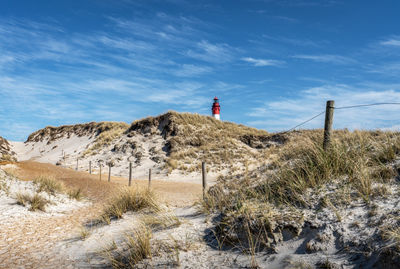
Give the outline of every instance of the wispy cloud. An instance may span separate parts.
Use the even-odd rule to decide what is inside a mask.
[[[205,100],[198,96],[196,98],[195,94],[197,90],[201,89],[204,85],[200,83],[192,82],[186,82],[182,83],[178,83],[169,85],[167,89],[160,90],[157,92],[150,95],[144,98],[149,101],[173,104],[181,104],[201,106],[203,105]],[[204,100],[200,103],[199,100]]]
[[[6,68],[10,66],[9,65],[16,61],[15,57],[10,55],[3,55],[1,56],[0,57],[0,69]]]
[[[186,54],[188,56],[202,61],[214,63],[224,63],[229,62],[233,60],[234,48],[233,48],[227,44],[219,44],[211,43],[205,39],[200,42],[198,42],[196,48],[187,51]]]
[[[11,126],[3,119],[0,128],[0,135],[20,140],[22,133],[44,127],[42,123],[55,125],[95,120],[123,120],[129,122],[140,116],[137,112],[154,114],[151,109],[155,103],[159,109],[169,109],[175,106],[185,110],[199,109],[209,100],[203,96],[209,91],[215,92],[216,82],[212,80],[202,83],[196,81],[198,77],[212,72],[216,63],[233,61],[232,48],[227,44],[214,43],[203,38],[208,36],[196,28],[197,19],[185,17],[173,17],[163,14],[157,14],[157,22],[150,24],[145,19],[134,21],[113,18],[109,18],[108,24],[111,31],[89,32],[84,35],[79,33],[68,33],[61,28],[12,19],[0,21],[0,113],[22,123],[28,114],[32,124],[28,127],[12,125],[19,130],[13,130],[14,135],[4,126]],[[193,53],[189,60],[182,57],[189,48]],[[194,62],[192,58],[202,61],[201,64]],[[20,75],[13,74],[16,69]]]
[[[281,22],[292,23],[298,23],[299,21],[300,20],[291,17],[279,15],[265,15],[269,13],[269,11],[265,9],[251,9],[247,11],[251,13],[261,14],[265,17],[281,21]]]
[[[308,47],[322,47],[320,46],[325,45],[329,42],[325,40],[319,41],[315,41],[310,39],[298,38],[289,37],[281,36],[274,36],[263,34],[262,37],[266,39],[274,41],[291,45],[301,46]]]
[[[204,74],[209,73],[213,70],[211,67],[203,66],[199,66],[191,64],[184,64],[174,71],[175,75],[179,77],[192,77],[199,76]]]
[[[222,92],[227,92],[238,89],[242,89],[246,87],[245,86],[240,84],[227,83],[222,81],[218,81],[210,86],[213,91]]]
[[[299,59],[309,60],[317,62],[327,63],[340,64],[352,64],[357,62],[354,59],[347,57],[339,55],[326,54],[320,55],[309,55],[304,54],[300,55],[295,55],[291,57]]]
[[[397,77],[400,75],[400,62],[388,62],[390,63],[385,63],[377,64],[370,66],[369,67],[368,72],[370,73],[374,73],[386,76]]]
[[[145,42],[141,40],[137,40],[125,38],[113,37],[102,35],[103,36],[96,37],[91,41],[93,41],[104,44],[106,46],[131,52],[144,51],[153,51],[155,50],[155,46],[148,42]]]
[[[382,45],[387,46],[391,46],[400,47],[400,37],[396,36],[395,37],[388,39],[379,43]]]
[[[285,63],[284,61],[267,59],[258,59],[250,57],[243,57],[245,58],[241,58],[241,60],[252,64],[255,66],[259,67],[268,66],[281,66]]]
[[[300,20],[290,17],[284,16],[272,15],[274,16],[269,16],[270,18],[282,21],[282,22],[293,23],[298,23],[299,21]]]

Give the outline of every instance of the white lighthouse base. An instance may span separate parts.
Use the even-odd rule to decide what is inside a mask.
[[[213,114],[213,116],[215,119],[220,120],[220,114]]]

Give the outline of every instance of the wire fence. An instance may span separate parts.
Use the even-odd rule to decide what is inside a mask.
[[[334,101],[327,101],[326,111],[322,111],[308,119],[287,130],[282,132],[276,133],[277,134],[289,133],[297,128],[302,126],[324,114],[325,114],[325,120],[324,143],[323,147],[325,151],[329,143],[330,137],[330,133],[332,129],[333,113],[334,110],[339,110],[356,108],[361,107],[367,107],[385,105],[400,105],[400,103],[394,102],[375,103],[367,104],[363,104],[347,106],[337,107],[333,106]],[[203,199],[207,188],[207,173],[206,162],[202,161],[202,177]],[[132,162],[129,162],[129,177],[128,186],[131,186],[133,178],[132,177]],[[148,187],[151,187],[152,174],[152,170],[150,168],[148,171]],[[111,162],[105,164],[109,166],[108,173],[108,182],[112,181],[111,180]],[[101,181],[102,169],[102,164],[99,160],[99,177]],[[90,160],[88,172],[92,175],[92,162]],[[80,169],[79,168],[78,158],[76,161],[76,170]],[[65,153],[63,150],[63,158],[65,163]]]
[[[337,107],[331,107],[335,110],[349,109],[353,108],[364,107],[376,106],[385,105],[400,105],[400,103],[396,102],[385,102],[381,103],[363,104],[347,106]],[[326,113],[323,111],[319,113],[306,120],[291,128],[285,131],[279,132],[279,134],[289,133],[299,127],[300,127]]]

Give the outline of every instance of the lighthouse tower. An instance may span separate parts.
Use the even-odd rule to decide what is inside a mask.
[[[214,102],[212,106],[212,114],[215,119],[220,120],[220,109],[219,100],[216,96],[214,99]]]

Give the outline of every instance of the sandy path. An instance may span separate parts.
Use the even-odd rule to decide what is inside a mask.
[[[0,224],[0,268],[68,268],[69,262],[65,261],[59,253],[54,253],[53,249],[59,241],[66,240],[72,237],[79,235],[79,229],[80,225],[89,219],[95,217],[98,208],[88,207],[68,213],[68,215],[55,217],[37,217],[27,218],[23,220],[17,220],[13,223],[5,225]]]
[[[50,164],[33,162],[27,161],[29,162],[21,162],[17,164],[19,169],[12,171],[18,177],[24,180],[31,180],[39,176],[46,175],[54,177],[63,181],[65,185],[76,188],[81,188],[84,192],[86,196],[104,201],[105,196],[106,197],[115,190],[116,186],[128,186],[128,179],[120,177],[111,177],[111,184],[107,182],[108,174],[102,174],[102,181],[99,180],[99,175],[91,175],[86,172],[79,172]],[[181,207],[191,205],[201,197],[202,192],[201,179],[199,179],[199,184],[184,182],[174,181],[152,180],[151,185],[152,188],[160,198],[161,202],[172,206]],[[148,185],[148,180],[143,180],[133,179],[132,186],[147,187]]]
[[[7,170],[23,180],[31,180],[41,175],[52,176],[63,181],[66,186],[72,188],[81,188],[84,194],[93,204],[68,213],[62,216],[37,216],[15,221],[7,224],[0,224],[0,268],[73,268],[73,264],[54,251],[56,245],[63,240],[70,240],[79,236],[79,231],[84,223],[98,216],[103,204],[118,187],[127,184],[127,179],[123,178],[112,177],[112,182],[100,181],[98,176],[59,167],[53,165],[33,162],[22,162],[17,164],[17,168]],[[201,185],[190,183],[181,183],[153,180],[152,187],[158,196],[161,202],[174,207],[181,207],[192,205],[201,196]],[[134,180],[134,186],[147,187],[148,181]],[[107,179],[107,175],[103,175],[103,179]]]

